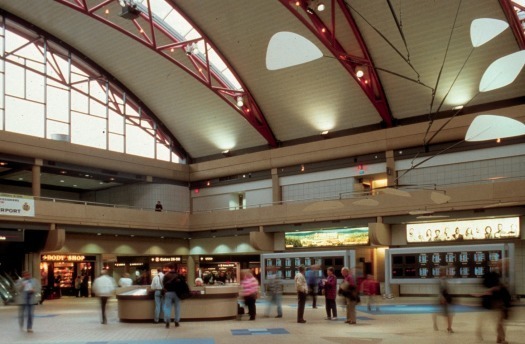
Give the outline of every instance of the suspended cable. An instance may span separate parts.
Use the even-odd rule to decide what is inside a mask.
[[[435,154],[431,156],[430,156],[416,164],[411,166],[410,168],[405,171],[402,175],[397,177],[394,181],[394,185],[397,185],[398,180],[400,179],[408,173],[424,163],[441,154],[447,151],[464,142],[465,142],[465,140],[461,140],[457,142],[448,147],[447,147]]]
[[[459,12],[461,5],[461,1],[460,1],[457,8],[456,13],[454,20],[446,46],[445,53],[438,75],[434,89],[437,90],[441,77],[445,62],[447,58],[453,34],[459,14]],[[433,123],[432,112],[434,102],[436,94],[436,91],[432,95],[429,110],[429,120],[430,124],[427,128],[427,130],[424,136],[423,142],[426,142],[426,138],[428,134]],[[464,64],[461,69],[458,73],[455,79],[446,95],[443,99],[440,105],[436,111],[437,113],[441,107],[446,97],[449,93],[451,89],[458,77],[465,64]],[[472,50],[467,59],[468,62],[468,59],[472,53]]]
[[[395,12],[390,0],[387,1],[387,2],[391,12],[392,16],[393,17],[397,27],[399,33],[404,43],[407,53],[407,60],[410,61],[410,53],[408,47],[402,28],[402,22],[401,18],[398,22],[398,19],[395,14]],[[401,9],[400,11],[400,19],[401,17]]]
[[[383,40],[404,60],[411,68],[417,76],[418,81],[420,78],[420,74],[419,74],[411,63],[410,60],[405,57],[388,39],[374,26],[361,14],[355,9],[346,1],[345,0],[345,5],[351,10],[361,17]]]

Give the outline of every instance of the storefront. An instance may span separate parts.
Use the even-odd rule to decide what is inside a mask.
[[[181,256],[116,256],[116,262],[103,264],[106,268],[112,270],[112,275],[117,282],[127,272],[135,285],[150,285],[152,279],[157,273],[157,269],[166,270],[166,266],[172,263],[178,264],[180,273],[186,276],[187,270],[187,266],[186,259]]]
[[[81,296],[88,297],[90,293],[89,291],[91,284],[95,277],[95,273],[94,269],[96,261],[96,256],[86,256],[79,254],[69,254],[65,255],[55,254],[45,254],[41,256],[40,270],[42,287],[44,292],[43,298],[48,299],[54,299],[63,296]]]
[[[195,276],[202,278],[205,284],[211,285],[215,284],[238,283],[240,282],[240,271],[243,269],[249,269],[253,271],[254,275],[257,279],[260,279],[260,256],[256,255],[222,256],[211,256],[207,255],[198,257],[198,263],[196,267],[196,271]]]

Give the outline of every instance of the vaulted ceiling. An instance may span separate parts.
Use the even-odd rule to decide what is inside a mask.
[[[490,18],[508,21],[513,12],[506,7],[507,0],[495,1],[409,1],[324,0],[326,8],[322,13],[316,10],[317,1],[266,0],[262,1],[216,0],[167,1],[187,18],[223,58],[242,84],[250,113],[239,109],[219,93],[158,51],[124,32],[138,28],[131,19],[120,18],[118,1],[88,0],[0,0],[0,8],[40,28],[78,51],[110,73],[137,96],[180,144],[180,149],[192,162],[220,156],[221,151],[228,149],[234,154],[323,139],[320,133],[327,129],[332,137],[408,123],[430,121],[437,117],[450,117],[458,112],[451,109],[459,105],[478,108],[500,107],[503,102],[523,102],[525,94],[525,72],[521,72],[513,85],[489,92],[478,92],[479,83],[487,67],[497,59],[525,48],[522,32],[510,28],[483,46],[473,48],[470,39],[470,23],[477,18]],[[267,47],[272,35],[281,31],[293,32],[306,38],[321,50],[323,57],[304,64],[277,70],[268,70],[266,66]],[[97,19],[93,9],[101,10],[112,9],[104,12],[114,26]],[[358,67],[364,67],[365,77],[357,78],[354,73]]]

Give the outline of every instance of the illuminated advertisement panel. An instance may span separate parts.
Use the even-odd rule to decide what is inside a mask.
[[[441,277],[449,278],[454,283],[477,283],[489,272],[497,272],[505,276],[512,277],[514,269],[514,245],[510,243],[486,244],[475,243],[467,245],[452,245],[448,246],[434,245],[405,248],[394,248],[386,250],[385,263],[389,271],[388,282],[396,284],[425,283],[432,283]]]
[[[328,229],[313,231],[303,231],[299,232],[285,233],[285,248],[335,247],[361,245],[367,245],[369,241],[368,227],[360,227],[362,228],[342,229]]]
[[[478,240],[504,239],[511,238],[519,238],[520,234],[519,217],[513,217],[511,218],[500,218],[473,220],[444,222],[419,223],[407,224],[406,229],[406,237],[408,243],[434,242],[455,241]]]

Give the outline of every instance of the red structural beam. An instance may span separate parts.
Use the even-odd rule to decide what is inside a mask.
[[[525,30],[522,26],[522,24],[518,18],[517,13],[515,9],[519,9],[525,11],[519,4],[515,3],[511,0],[500,0],[500,4],[502,9],[505,14],[510,27],[513,32],[521,51],[525,49]]]
[[[331,24],[326,25],[316,13],[314,8],[309,8],[311,1],[305,0],[280,0],[280,2],[294,14],[303,24],[309,28],[340,62],[350,75],[359,85],[372,104],[376,109],[383,120],[386,127],[392,127],[394,122],[384,91],[363,38],[351,14],[345,4],[345,0],[331,0]],[[361,50],[362,56],[356,56],[348,53],[336,38],[335,15],[336,10],[341,11],[345,17],[347,23],[351,29],[355,40],[359,45]],[[356,73],[357,67],[366,69],[366,77],[357,78]],[[303,13],[299,13],[300,9]]]
[[[114,12],[105,12],[111,8],[115,11],[116,6],[120,7],[117,0],[101,0],[97,2],[81,0],[54,0],[57,2],[97,20],[134,39],[167,59],[192,76],[225,101],[236,111],[246,119],[265,139],[271,147],[277,147],[277,141],[255,99],[229,62],[224,57],[209,38],[173,3],[175,2],[165,1],[171,6],[182,16],[187,20],[200,35],[201,39],[190,41],[180,41],[153,19],[148,0],[148,12],[140,12],[139,17],[135,19],[131,19],[136,30],[133,32],[119,24],[120,20],[111,21],[111,17],[116,19]],[[242,89],[238,90],[230,88],[219,75],[213,69],[207,56],[208,46],[213,49],[234,76]],[[203,59],[191,54],[171,54],[175,48],[184,51],[187,45],[197,41],[203,41],[207,48]],[[245,104],[239,108],[236,100],[237,96],[242,96]],[[171,43],[158,45],[160,33],[165,40],[171,41]],[[191,68],[187,65],[189,60]],[[187,59],[183,62],[182,58]]]

